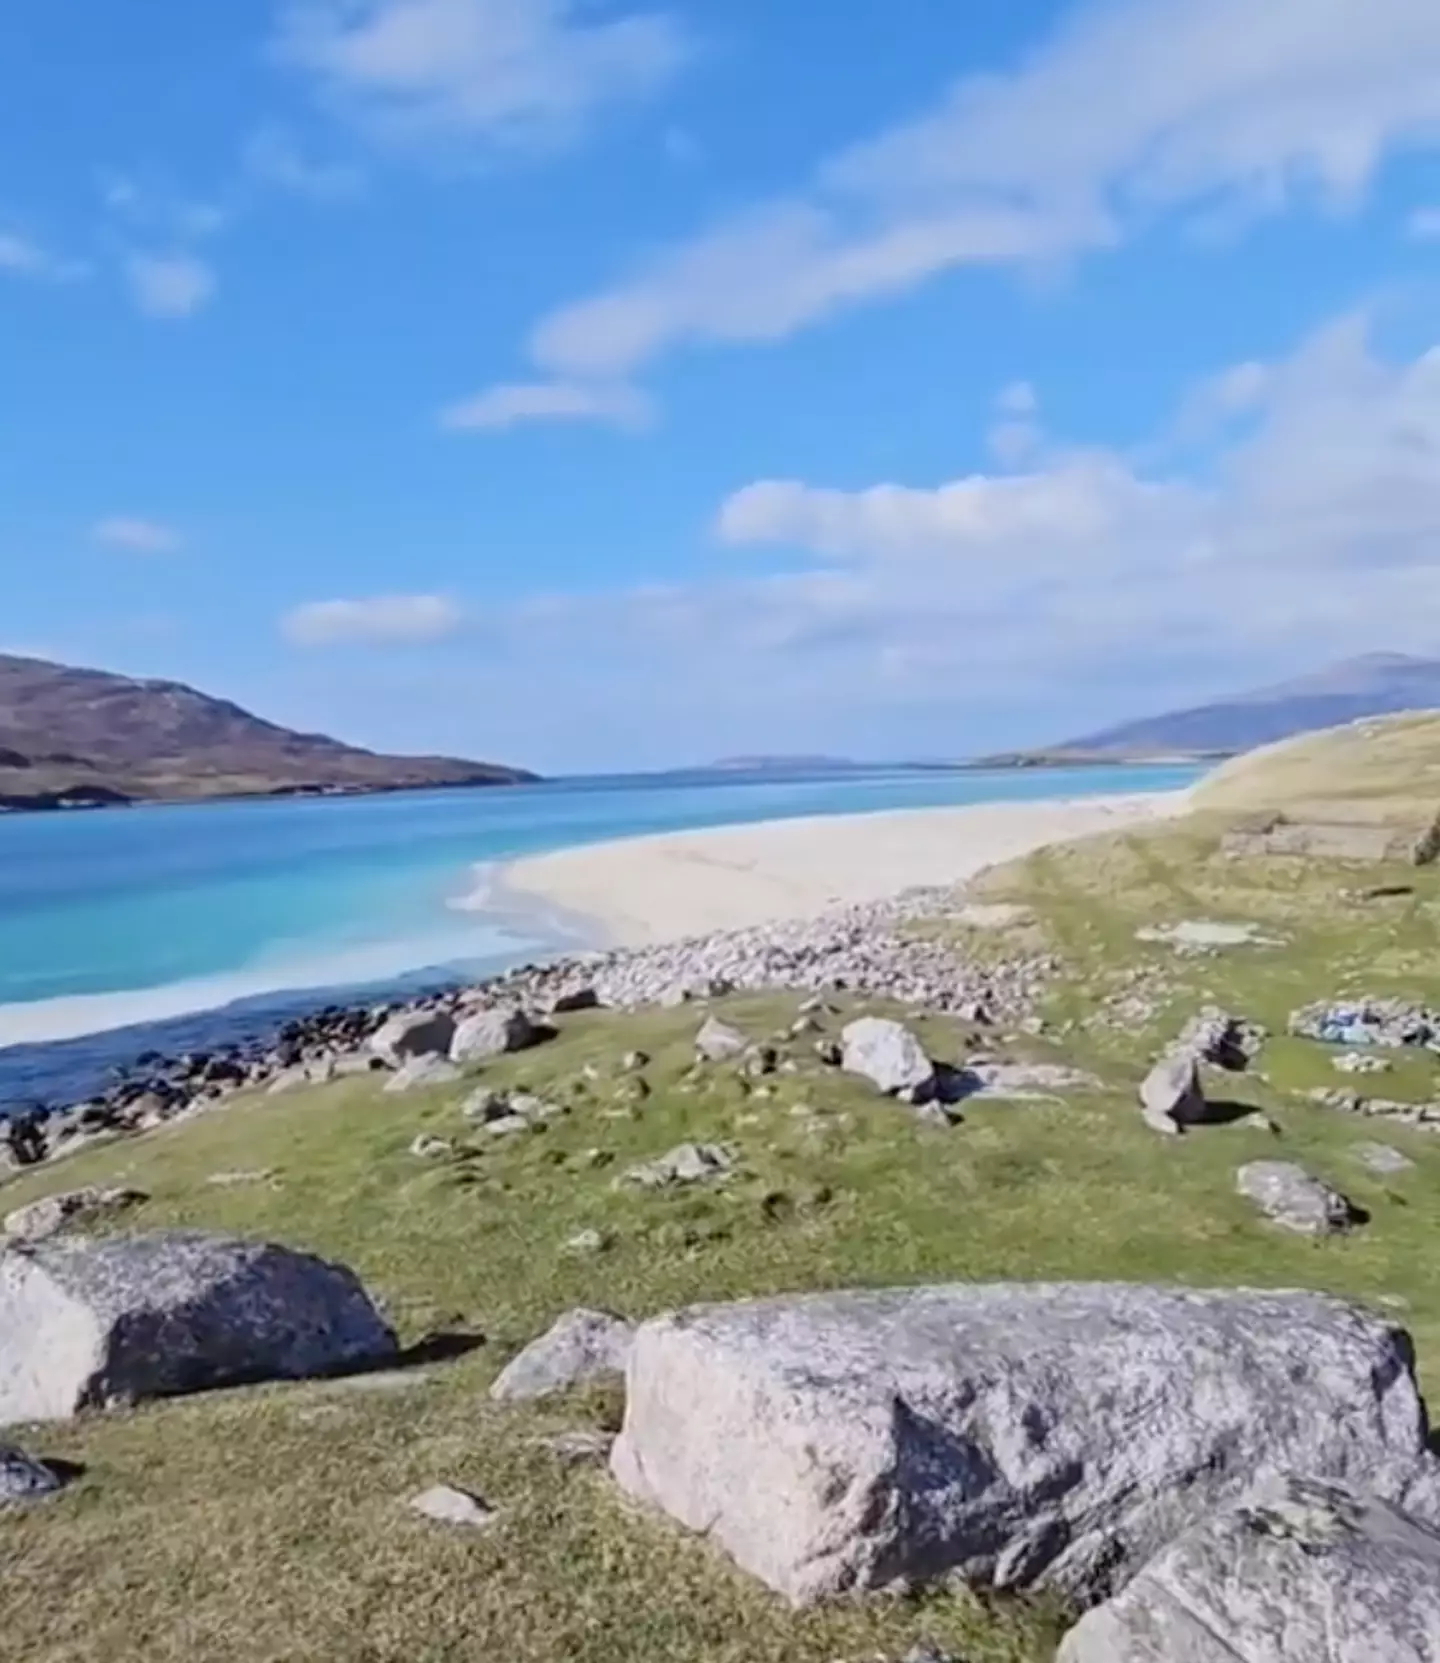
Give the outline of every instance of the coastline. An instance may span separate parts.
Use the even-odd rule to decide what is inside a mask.
[[[644,948],[712,933],[822,916],[836,908],[889,900],[910,889],[960,884],[987,867],[1028,854],[1042,847],[1180,814],[1190,794],[1179,791],[986,803],[780,820],[637,837],[564,849],[485,869],[473,905],[500,892],[518,908],[542,907],[580,939],[607,946]]]

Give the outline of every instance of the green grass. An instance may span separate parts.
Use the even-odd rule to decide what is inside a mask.
[[[1294,1005],[1350,988],[1440,1002],[1439,876],[1406,869],[1415,897],[1363,906],[1341,900],[1340,888],[1389,876],[1272,862],[1243,868],[1216,855],[1217,826],[1202,820],[1042,854],[987,879],[988,896],[1024,902],[1035,914],[1011,945],[1048,945],[1062,958],[1043,1037],[1005,1043],[1005,1054],[1077,1061],[1106,1083],[1061,1105],[972,1105],[948,1133],[814,1065],[807,1038],[792,1048],[805,1072],[764,1081],[765,1097],[720,1067],[688,1080],[695,1011],[571,1017],[557,1041],[485,1073],[571,1104],[571,1113],[520,1141],[487,1139],[463,1126],[458,1088],[390,1098],[366,1080],[251,1102],[0,1185],[0,1208],[87,1181],[126,1181],[153,1197],[125,1226],[190,1225],[273,1238],[345,1260],[383,1301],[407,1345],[439,1330],[483,1335],[486,1343],[391,1390],[318,1383],[218,1394],[21,1434],[34,1452],[84,1463],[86,1475],[53,1505],[0,1520],[0,1657],[38,1663],[181,1659],[553,1663],[808,1663],[897,1657],[925,1637],[979,1663],[1049,1663],[1064,1616],[1044,1603],[983,1604],[960,1593],[795,1614],[698,1541],[626,1504],[601,1470],[563,1468],[541,1440],[547,1432],[614,1421],[616,1404],[603,1394],[526,1410],[491,1406],[484,1389],[510,1354],[570,1306],[595,1304],[638,1317],[684,1302],[790,1290],[964,1279],[1110,1279],[1325,1288],[1404,1313],[1433,1391],[1440,1379],[1440,1138],[1350,1119],[1304,1102],[1302,1087],[1343,1083],[1320,1048],[1281,1038],[1232,1095],[1271,1113],[1284,1136],[1227,1125],[1164,1141],[1142,1126],[1133,1090],[1151,1056],[1207,996],[1280,1030]],[[1233,1192],[1239,1163],[1277,1153],[1336,1183],[1373,1215],[1354,1236],[1317,1243],[1274,1231]],[[731,1144],[740,1166],[727,1186],[660,1195],[616,1190],[618,1173],[686,1138]],[[1287,943],[1193,959],[1133,939],[1137,925],[1189,918],[1257,919]],[[476,1489],[502,1516],[484,1535],[454,1534],[406,1514],[405,1498],[438,1481]],[[794,1018],[794,998],[726,1000],[723,1014],[760,1039]],[[1095,1019],[1136,966],[1157,1008],[1145,1021],[1106,1026]],[[1374,1137],[1406,1150],[1418,1170],[1379,1181],[1356,1162],[1352,1145]],[[1376,1089],[1417,1100],[1432,1095],[1434,1063],[1412,1058]],[[632,1047],[651,1053],[649,1100],[632,1107],[616,1063]],[[937,1056],[959,1059],[968,1034],[950,1020],[918,1023]],[[454,1159],[422,1162],[407,1152],[418,1130],[457,1140]],[[593,1226],[613,1239],[598,1258],[567,1255],[566,1239]],[[209,1175],[271,1168],[271,1182],[219,1190]]]

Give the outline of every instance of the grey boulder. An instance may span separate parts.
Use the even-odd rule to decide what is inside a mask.
[[[383,1087],[385,1093],[396,1094],[453,1084],[462,1079],[461,1072],[442,1055],[431,1054],[412,1058],[403,1063]]]
[[[1084,1284],[968,1286],[839,1293],[700,1307],[643,1323],[629,1353],[626,1418],[611,1464],[622,1487],[720,1544],[744,1568],[795,1602],[956,1576],[981,1588],[1055,1587],[1086,1602],[1107,1596],[1181,1531],[1270,1474],[1300,1470],[1400,1495],[1424,1462],[1427,1427],[1407,1334],[1359,1308],[1317,1293],[1214,1292]]]
[[[1381,1176],[1394,1176],[1414,1169],[1416,1163],[1400,1151],[1391,1146],[1379,1143],[1367,1142],[1355,1146],[1351,1153],[1370,1171]]]
[[[58,1241],[0,1254],[0,1424],[62,1419],[83,1411],[258,1380],[324,1376],[394,1359],[397,1341],[350,1270],[284,1247],[177,1231],[95,1240]]]
[[[703,1024],[696,1037],[695,1048],[698,1056],[703,1060],[714,1063],[737,1058],[745,1053],[750,1043],[745,1036],[732,1026],[712,1017]]]
[[[659,1189],[721,1179],[733,1169],[734,1162],[729,1152],[719,1146],[688,1143],[677,1146],[654,1160],[631,1168],[619,1180],[619,1184],[648,1189]]]
[[[46,1197],[11,1212],[4,1218],[3,1233],[10,1243],[39,1242],[50,1238],[73,1226],[86,1227],[116,1216],[149,1200],[144,1192],[127,1188],[87,1187]]]
[[[455,1030],[455,1019],[449,1012],[424,1010],[403,1013],[388,1020],[371,1037],[369,1044],[371,1052],[392,1068],[399,1069],[408,1059],[427,1056],[443,1056],[448,1052]]]
[[[455,1029],[449,1052],[450,1061],[456,1064],[481,1062],[501,1055],[526,1049],[538,1043],[542,1034],[525,1012],[517,1008],[498,1008],[479,1012],[464,1019]]]
[[[547,1333],[530,1344],[511,1361],[493,1383],[490,1394],[495,1401],[525,1401],[543,1398],[583,1385],[622,1377],[634,1333],[634,1326],[608,1313],[578,1308],[559,1319]]]
[[[14,1447],[0,1444],[0,1509],[32,1503],[56,1494],[63,1486],[63,1479],[46,1464],[35,1460]]]
[[[1266,1217],[1279,1226],[1297,1233],[1319,1236],[1344,1232],[1358,1219],[1355,1210],[1347,1198],[1291,1162],[1259,1161],[1245,1164],[1237,1173],[1236,1186],[1239,1193],[1254,1203]]]
[[[903,1092],[917,1098],[935,1087],[935,1068],[919,1039],[904,1024],[888,1019],[869,1017],[850,1022],[841,1032],[841,1065],[846,1072],[868,1079],[883,1093],[897,1095]]]
[[[1140,1100],[1145,1121],[1154,1129],[1166,1135],[1177,1135],[1184,1132],[1189,1126],[1202,1123],[1207,1117],[1208,1109],[1202,1086],[1199,1063],[1195,1051],[1180,1047],[1163,1057],[1154,1066],[1140,1087]]]
[[[1440,1663],[1440,1536],[1385,1502],[1341,1486],[1290,1478],[1244,1505],[1218,1513],[1193,1528],[1153,1559],[1117,1598],[1087,1615],[1061,1644],[1056,1663],[1376,1663]]]

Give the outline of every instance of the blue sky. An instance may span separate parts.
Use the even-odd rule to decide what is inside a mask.
[[[823,8],[735,0],[277,0],[225,7],[8,0],[0,30],[0,647],[194,682],[288,722],[383,746],[494,756],[552,770],[652,766],[760,750],[927,757],[1044,740],[1375,649],[1440,651],[1440,5],[1430,0],[1026,0],[979,6],[869,0]]]

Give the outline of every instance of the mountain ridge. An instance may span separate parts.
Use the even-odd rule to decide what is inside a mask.
[[[178,681],[130,677],[28,657],[0,654],[0,811],[119,806],[147,802],[286,795],[347,795],[430,788],[463,788],[518,783],[536,778],[525,771],[491,763],[436,756],[393,756],[351,745],[327,735],[295,731]]]

